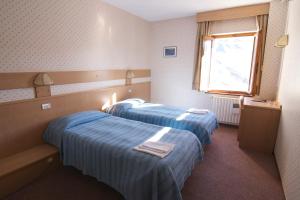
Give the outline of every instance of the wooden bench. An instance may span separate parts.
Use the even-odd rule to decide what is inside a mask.
[[[59,165],[58,152],[57,148],[47,144],[42,144],[22,152],[6,157],[0,159],[0,199],[24,186],[43,174],[58,167]]]

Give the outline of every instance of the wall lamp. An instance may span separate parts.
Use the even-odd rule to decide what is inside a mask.
[[[126,85],[131,85],[132,84],[132,80],[135,76],[134,72],[131,70],[127,70],[126,73]]]
[[[54,82],[51,78],[47,73],[39,73],[35,78],[33,84],[34,82],[36,96],[37,98],[42,97],[52,96],[51,95],[51,90],[50,86],[54,84]]]

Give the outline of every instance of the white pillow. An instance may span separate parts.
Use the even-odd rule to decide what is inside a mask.
[[[128,102],[133,101],[141,104],[145,103],[145,100],[138,98],[129,98],[131,99],[127,99],[123,102]]]

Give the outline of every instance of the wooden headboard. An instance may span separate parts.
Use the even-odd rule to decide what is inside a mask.
[[[120,86],[94,90],[61,95],[24,100],[0,104],[0,158],[20,152],[43,143],[42,136],[43,132],[50,121],[58,117],[77,112],[88,110],[96,109],[100,110],[104,104],[116,97],[116,100],[120,100],[128,98],[137,97],[145,99],[149,101],[150,99],[150,82],[146,82],[142,83],[138,83],[130,85],[124,85]],[[41,110],[41,105],[47,103],[51,103],[51,109],[45,110]]]

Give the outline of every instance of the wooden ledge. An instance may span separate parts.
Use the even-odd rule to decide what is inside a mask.
[[[115,69],[111,70],[107,70],[85,71],[67,71],[49,72],[45,72],[50,76],[54,83],[54,85],[59,85],[80,83],[84,83],[93,82],[114,80],[125,79],[128,69],[122,69],[120,70]],[[31,88],[35,86],[33,83],[35,78],[40,72],[20,72],[18,73],[0,73],[0,90],[4,90],[26,88]],[[148,69],[130,69],[134,74],[134,78],[150,77],[152,72]]]
[[[3,177],[28,166],[42,160],[46,158],[54,155],[58,153],[58,152],[57,148],[47,144],[43,144],[19,153],[6,157],[0,159],[0,178],[4,178]]]

